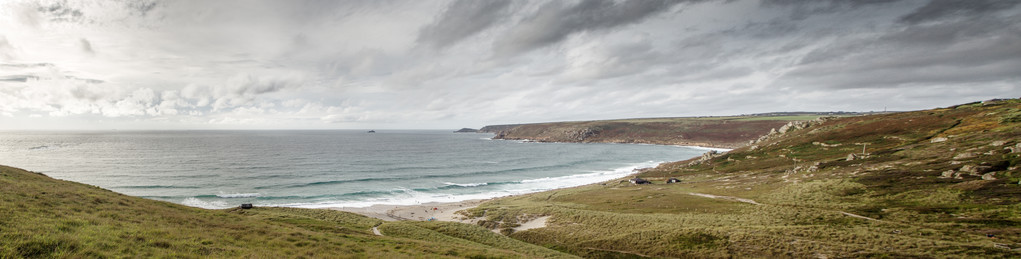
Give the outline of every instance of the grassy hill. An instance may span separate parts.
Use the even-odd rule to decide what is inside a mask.
[[[773,115],[748,115],[744,116],[657,118],[541,123],[528,124],[494,125],[483,127],[480,132],[496,133],[495,139],[528,140],[543,142],[588,142],[611,143],[633,143],[679,145],[731,148],[740,147],[761,136],[792,121],[800,121],[814,119],[825,115],[817,113],[786,113]],[[838,115],[847,116],[842,113]]]
[[[470,216],[485,217],[490,226],[511,233],[510,227],[530,217],[550,214],[549,227],[508,234],[517,239],[586,257],[906,257],[1021,257],[1021,169],[1021,100],[1012,100],[969,104],[933,110],[830,119],[802,123],[766,137],[754,144],[725,153],[662,165],[637,175],[656,184],[635,186],[623,180],[509,198],[487,203],[468,212]],[[664,184],[669,177],[680,178],[682,183]]]
[[[201,258],[215,257],[302,258],[337,258],[360,257],[394,258],[415,257],[444,258],[481,257],[509,258],[526,257],[568,257],[572,256],[505,237],[478,226],[452,223],[406,222],[387,222],[350,213],[327,210],[287,208],[269,208],[208,210],[123,195],[88,185],[53,179],[43,175],[15,168],[0,166],[0,258],[72,257],[136,257]],[[375,236],[371,230],[375,225],[386,236]]]
[[[339,211],[286,208],[207,210],[122,195],[91,186],[56,179],[19,169],[0,166],[0,258],[69,257],[468,257],[472,258],[565,257],[625,258],[638,257],[944,257],[1021,258],[1021,112],[1021,99],[968,104],[932,110],[795,122],[731,152],[665,164],[638,174],[656,184],[634,185],[622,180],[494,200],[464,212],[465,216],[481,218],[479,226],[445,222],[387,222]],[[550,216],[547,227],[516,232],[512,228],[539,216]],[[671,177],[680,178],[682,183],[664,184]],[[375,226],[383,235],[372,233]],[[494,234],[488,227],[506,235]]]

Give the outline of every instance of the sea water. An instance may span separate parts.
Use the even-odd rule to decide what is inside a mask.
[[[491,140],[492,134],[454,133],[447,131],[407,130],[377,131],[330,130],[326,131],[202,131],[0,132],[0,164],[42,173],[52,177],[93,185],[129,195],[205,208],[226,208],[249,202],[259,206],[324,207],[363,207],[378,204],[402,205],[482,199],[596,183],[630,175],[635,168],[652,167],[662,162],[688,159],[708,151],[701,148],[653,145],[615,144],[542,143],[522,141]]]

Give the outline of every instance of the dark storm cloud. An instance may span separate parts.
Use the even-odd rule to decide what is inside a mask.
[[[980,16],[984,14],[1010,9],[1021,3],[1021,1],[1011,0],[969,0],[965,1],[959,0],[932,0],[926,5],[919,8],[913,12],[900,18],[901,22],[912,24],[943,19],[954,16]]]
[[[158,3],[153,1],[144,1],[138,0],[140,1],[129,1],[125,3],[133,13],[137,14],[140,16],[145,16],[158,7]]]
[[[789,18],[796,20],[803,20],[814,15],[833,13],[851,9],[860,8],[865,6],[874,5],[885,4],[902,1],[903,0],[828,0],[816,1],[794,0],[765,0],[760,3],[766,7],[792,7],[793,11]]]
[[[815,45],[794,67],[773,84],[804,88],[843,89],[882,88],[892,89],[925,85],[1006,82],[1021,78],[1021,14],[1016,10],[1009,10],[1021,2],[1007,3],[1000,1],[943,1],[935,0],[919,7],[911,7],[889,25],[870,28],[871,34],[819,34],[805,36],[802,40],[833,39],[830,43]]]
[[[433,23],[422,28],[418,36],[418,41],[438,49],[446,47],[475,34],[491,26],[496,22],[506,17],[508,8],[510,1],[491,1],[459,0],[450,4],[444,12],[438,16]]]
[[[794,0],[765,0],[761,3],[768,6],[771,5],[797,5],[810,3],[814,2],[819,3],[825,3],[828,5],[853,6],[858,6],[874,4],[881,4],[895,2],[902,0],[838,0],[816,1]]]
[[[70,7],[67,1],[58,1],[45,6],[39,6],[37,11],[48,15],[51,21],[60,22],[74,22],[81,21],[83,17],[83,12],[76,8]]]
[[[180,128],[273,128],[446,127],[539,121],[658,116],[717,115],[796,110],[865,110],[897,104],[890,109],[922,109],[988,98],[1017,95],[1021,72],[1021,1],[835,0],[561,0],[326,1],[314,0],[130,1],[0,0],[0,9],[12,15],[0,20],[0,116],[22,118],[19,122],[32,123],[31,115],[70,116],[96,113],[116,122],[150,129],[181,122]]]
[[[501,56],[509,56],[526,52],[562,41],[571,34],[580,32],[602,30],[639,22],[648,17],[666,10],[683,1],[657,0],[635,0],[619,2],[608,0],[584,0],[574,5],[564,6],[563,2],[555,1],[545,4],[536,12],[513,27],[494,43],[495,52]]]
[[[37,79],[39,78],[35,76],[25,75],[9,75],[5,76],[0,76],[0,81],[15,82],[26,82],[30,79]]]

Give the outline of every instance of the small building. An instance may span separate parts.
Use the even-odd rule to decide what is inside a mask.
[[[670,178],[665,182],[668,183],[679,183],[682,181],[676,178],[670,177],[672,178]]]
[[[628,181],[634,184],[651,184],[651,182],[647,180],[639,178],[636,177],[636,178],[631,179]]]

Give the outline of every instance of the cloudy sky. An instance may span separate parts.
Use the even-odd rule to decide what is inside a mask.
[[[1021,1],[871,0],[800,1],[796,0],[666,1],[661,0],[501,1],[39,1],[0,0],[0,129],[346,129],[450,129],[508,123],[625,118],[744,114],[779,111],[860,111],[928,109],[984,99],[1021,97]]]

